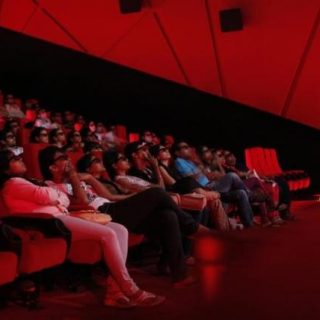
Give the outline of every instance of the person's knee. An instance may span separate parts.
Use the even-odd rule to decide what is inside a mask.
[[[114,226],[113,230],[119,238],[124,238],[128,239],[129,233],[126,227],[121,224],[117,223],[114,223],[113,226]]]
[[[243,200],[244,199],[248,200],[248,198],[247,193],[243,190],[239,190],[235,191],[236,198],[239,200]]]

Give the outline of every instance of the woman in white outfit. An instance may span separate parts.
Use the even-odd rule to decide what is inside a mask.
[[[0,151],[0,178],[3,200],[10,213],[18,213],[20,214],[33,212],[42,213],[48,213],[60,219],[71,232],[72,236],[72,241],[81,240],[96,240],[100,241],[105,261],[109,269],[111,275],[107,281],[107,291],[104,303],[108,306],[123,308],[138,306],[151,306],[159,304],[163,302],[165,298],[140,289],[138,287],[129,274],[125,264],[127,255],[128,245],[128,233],[125,227],[119,224],[110,222],[106,225],[102,225],[72,217],[68,213],[69,199],[64,193],[47,186],[41,186],[24,178],[26,168],[21,156],[16,156],[9,150]],[[79,176],[70,164],[66,169],[66,174],[68,174],[71,182],[79,184]]]

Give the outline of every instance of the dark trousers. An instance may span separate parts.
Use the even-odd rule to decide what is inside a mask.
[[[183,235],[192,235],[197,229],[198,225],[191,215],[181,210],[166,192],[160,188],[151,188],[123,200],[113,203],[107,203],[99,207],[99,211],[109,213],[112,217],[113,221],[122,224],[127,227],[129,231],[136,233],[143,233],[149,237],[159,239],[164,253],[166,256],[174,280],[179,280],[185,276],[185,267],[181,240]]]

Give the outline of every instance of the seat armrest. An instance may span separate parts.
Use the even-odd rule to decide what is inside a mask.
[[[45,237],[50,238],[54,238],[56,237],[61,238],[65,238],[69,247],[71,240],[71,232],[65,226],[62,221],[49,214],[41,213],[32,213],[28,214],[14,214],[0,218],[3,222],[13,228],[24,230],[34,230],[39,231],[44,234]]]
[[[3,223],[0,220],[0,251],[6,251],[15,252],[18,256],[21,252],[22,244],[22,242],[19,236],[15,234],[14,230],[7,225]]]

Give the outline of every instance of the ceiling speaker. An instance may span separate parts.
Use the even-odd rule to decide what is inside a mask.
[[[221,31],[224,32],[239,31],[243,29],[243,22],[241,10],[240,8],[236,8],[232,9],[222,10],[219,12],[220,20]]]
[[[119,0],[120,12],[123,14],[135,13],[141,11],[142,3],[143,0]]]

